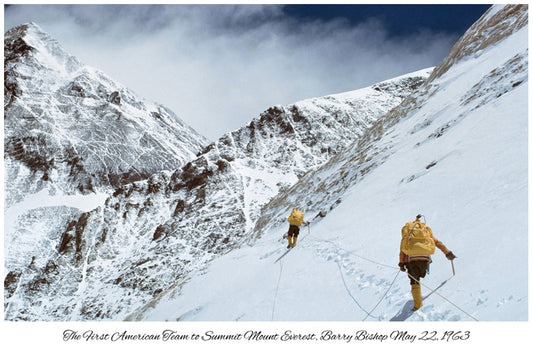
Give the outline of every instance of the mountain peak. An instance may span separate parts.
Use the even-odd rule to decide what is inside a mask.
[[[85,65],[64,50],[60,43],[34,23],[27,23],[11,29],[5,33],[4,45],[5,51],[4,80],[5,142],[7,182],[14,183],[6,188],[8,206],[22,200],[28,195],[44,190],[62,193],[87,193],[97,190],[107,190],[129,182],[146,178],[158,171],[175,169],[192,159],[206,143],[205,139],[169,110],[160,105],[144,100],[100,71]],[[16,181],[25,181],[26,185],[18,185]]]
[[[27,33],[40,33],[44,35],[46,35],[39,25],[33,22],[29,22],[29,23],[22,24],[12,28],[5,33],[5,38],[21,38],[25,37]]]
[[[41,27],[34,23],[30,22],[18,26],[11,29],[6,32],[4,38],[6,68],[8,64],[14,62],[20,62],[27,63],[33,66],[38,65],[41,67],[52,69],[58,71],[70,73],[77,71],[83,66],[75,57],[66,52],[56,39],[43,31]]]

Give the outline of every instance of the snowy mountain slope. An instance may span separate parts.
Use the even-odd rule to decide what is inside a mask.
[[[191,273],[203,269],[209,261],[240,246],[254,226],[261,206],[278,193],[280,188],[294,184],[305,170],[322,164],[360,134],[375,121],[425,82],[431,70],[425,70],[352,92],[298,102],[292,105],[272,107],[244,127],[228,134],[209,146],[194,160],[175,172],[163,171],[150,177],[118,188],[104,205],[65,224],[63,234],[53,237],[41,237],[40,242],[54,242],[58,250],[40,260],[41,264],[28,267],[31,259],[24,252],[17,255],[26,258],[26,264],[17,264],[6,269],[17,289],[6,296],[6,318],[12,320],[75,320],[122,319],[170,289],[184,285]]]
[[[44,190],[52,194],[86,194],[110,189],[132,181],[144,179],[161,170],[177,168],[194,158],[207,141],[165,107],[142,100],[133,93],[97,70],[84,65],[63,50],[59,43],[41,30],[37,25],[30,23],[9,30],[4,36],[5,54],[4,129],[5,207],[23,200],[26,196]]]
[[[330,161],[318,174],[311,172],[296,186],[274,198],[270,204],[265,207],[255,229],[257,236],[272,223],[273,211],[277,209],[276,220],[280,222],[285,220],[285,205],[299,205],[305,201],[309,190],[322,193],[311,202],[306,202],[307,208],[318,214],[324,215],[336,205],[345,190],[361,179],[370,171],[386,161],[393,148],[379,148],[377,140],[382,138],[386,132],[408,114],[419,110],[444,86],[434,79],[449,69],[450,64],[459,61],[468,53],[472,56],[479,56],[482,50],[502,39],[501,33],[509,34],[511,30],[522,29],[517,24],[527,25],[527,11],[522,7],[505,7],[498,11],[499,7],[493,7],[461,37],[448,56],[434,69],[427,82],[415,95],[405,99],[403,103],[388,113],[358,140],[354,149],[348,148]],[[462,104],[454,114],[444,119],[445,123],[431,134],[430,138],[439,138],[450,128],[462,120],[472,109],[467,104],[481,106],[511,90],[527,81],[527,47],[523,52],[514,54],[494,52],[492,56],[495,62],[502,61],[501,65],[491,68],[481,81],[468,89],[460,99],[446,101],[444,105]],[[414,133],[432,124],[434,118],[424,112],[423,119],[412,131]],[[439,116],[445,116],[445,106],[434,109]],[[401,181],[411,181],[425,172],[421,171]],[[430,168],[436,165],[436,161],[426,163]],[[359,167],[357,171],[352,170],[355,163]],[[458,44],[463,44],[467,50],[462,49]],[[445,94],[450,90],[444,88]],[[508,28],[501,26],[507,24]]]
[[[527,5],[493,6],[460,40],[469,44],[468,54],[460,48],[453,50],[465,54],[447,64],[417,93],[389,114],[353,145],[317,170],[307,174],[294,186],[284,191],[263,209],[253,243],[213,261],[203,274],[195,276],[178,291],[170,291],[142,313],[143,320],[258,321],[277,320],[378,321],[393,320],[436,321],[477,320],[488,321],[523,321],[528,319],[527,194],[528,46]],[[397,269],[401,226],[421,212],[434,232],[456,255],[454,276],[449,262],[439,251],[434,255],[430,273],[423,281],[424,307],[410,316],[409,310],[412,304],[408,277]],[[303,207],[309,220],[322,211],[312,222],[310,229],[302,228],[298,246],[279,262],[274,261],[285,252],[282,236],[288,226],[285,221],[292,206]],[[486,37],[479,36],[479,31],[493,35]]]

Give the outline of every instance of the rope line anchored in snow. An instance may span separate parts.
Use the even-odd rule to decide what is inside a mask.
[[[377,317],[372,315],[372,313],[378,306],[386,296],[392,287],[398,276],[400,269],[398,272],[385,293],[378,303],[374,306],[370,312],[369,312],[362,307],[352,294],[349,289],[344,278],[339,262],[335,260],[339,269],[344,286],[346,290],[352,299],[362,311],[363,311],[367,314],[363,320],[364,322],[369,316],[376,319],[380,319]],[[337,249],[341,249],[333,241],[327,240],[321,240],[332,243]],[[366,260],[376,264],[380,264],[380,263],[364,258]],[[356,257],[360,255],[354,254]],[[398,269],[395,266],[394,269]]]
[[[277,260],[274,262],[280,262],[280,273],[279,275],[274,297],[273,302],[272,314],[271,318],[272,322],[274,320],[275,308],[278,293],[281,279],[283,270],[283,260],[279,260],[288,253],[288,251],[285,253]],[[310,235],[310,230],[308,226],[308,234],[304,235],[300,240],[300,244],[306,237]]]
[[[273,322],[274,318],[275,306],[278,293],[279,287],[280,282],[283,270],[283,264],[281,261],[280,266],[280,273],[278,279],[277,285],[273,302],[272,315],[271,319]]]
[[[357,300],[352,294],[349,289],[344,278],[344,276],[342,272],[342,269],[338,261],[336,261],[336,263],[339,269],[344,286],[349,295],[359,308],[367,314],[367,317],[370,316],[373,318],[378,318],[374,316],[371,316],[371,312],[369,312],[362,307]]]
[[[363,320],[364,322],[368,317],[372,317],[374,318],[371,314],[379,305],[383,300],[386,296],[392,287],[397,278],[398,277],[401,270],[398,270],[395,277],[389,286],[389,287],[385,293],[375,306],[372,309]]]
[[[409,278],[410,277],[417,282],[422,286],[430,290],[430,294],[434,293],[445,300],[459,310],[464,313],[471,318],[476,321],[480,321],[478,319],[460,307],[444,296],[437,292],[436,291],[442,286],[437,287],[436,289],[432,289],[408,273]]]
[[[479,321],[478,319],[440,293],[436,292],[442,285],[434,289],[431,288],[421,282],[408,273],[408,276],[412,278],[416,281],[422,286],[430,290],[430,294],[429,295],[434,293],[449,303],[460,311],[464,313],[475,321]],[[345,251],[345,252],[353,255],[365,260],[384,267],[392,268],[396,270],[399,268],[390,265],[381,263],[367,258],[363,256],[357,254],[352,251]],[[402,270],[398,270],[398,272],[396,276],[389,287],[389,288],[385,294],[375,307],[370,311],[372,312],[379,305],[391,288],[397,278],[399,273]],[[330,240],[322,240],[320,241],[328,242],[334,245],[338,249],[340,249],[338,245],[334,242]],[[455,276],[455,269],[454,274],[448,279],[445,282]]]

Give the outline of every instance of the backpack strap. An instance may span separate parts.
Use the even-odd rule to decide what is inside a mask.
[[[415,221],[413,226],[410,231],[408,235],[408,241],[410,241],[411,235],[413,231],[417,224],[418,225],[419,225],[421,229],[425,229],[421,226],[423,224],[419,221]],[[427,230],[427,227],[425,224],[424,225],[426,228],[425,230]],[[431,239],[431,236],[430,237]]]
[[[414,223],[414,224],[411,229],[408,235],[408,241],[410,241],[411,235],[413,231],[417,224],[419,224],[419,221],[412,222]]]

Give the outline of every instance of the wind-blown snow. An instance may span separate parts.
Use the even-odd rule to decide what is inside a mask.
[[[362,139],[315,172],[310,173],[264,208],[261,215],[268,217],[269,224],[259,228],[255,243],[214,260],[204,274],[194,277],[178,292],[171,292],[143,312],[143,320],[254,321],[377,321],[402,320],[425,321],[524,321],[528,319],[527,125],[528,113],[527,73],[528,61],[528,29],[526,25],[506,38],[460,60],[428,84],[415,101],[405,103],[416,108],[408,112],[397,109],[392,125],[382,124],[383,133],[374,134],[373,141]],[[428,275],[423,281],[424,307],[411,315],[412,304],[408,277],[397,269],[401,227],[421,212],[437,237],[456,254],[454,277],[450,262],[437,249]],[[305,208],[307,219],[314,219],[309,230],[303,226],[297,247],[276,264],[276,259],[285,252],[283,234],[289,226],[285,221],[293,205]],[[320,210],[326,218],[314,217]],[[366,157],[358,161],[364,148]]]

